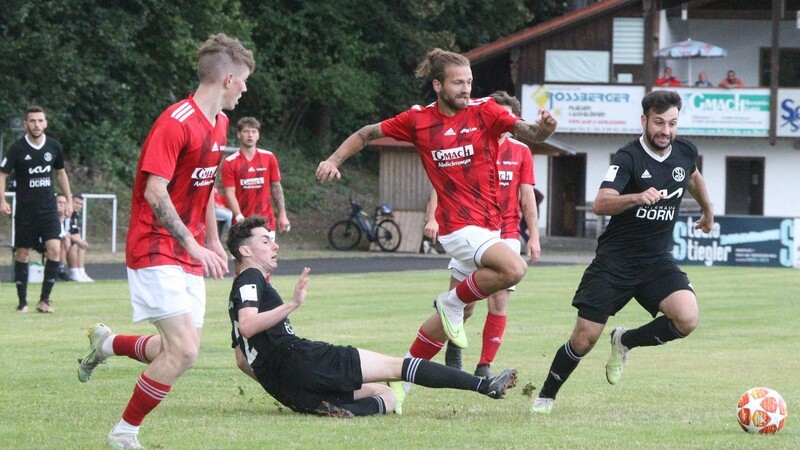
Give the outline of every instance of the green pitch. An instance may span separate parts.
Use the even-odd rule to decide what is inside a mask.
[[[703,449],[800,448],[800,358],[797,353],[800,284],[795,270],[686,267],[700,300],[701,323],[694,335],[658,348],[637,348],[630,353],[622,383],[612,387],[605,381],[604,366],[609,350],[607,335],[582,362],[562,390],[550,416],[529,415],[531,399],[541,385],[556,349],[566,341],[576,318],[570,301],[584,267],[533,267],[512,297],[507,331],[493,370],[511,366],[520,370],[519,385],[502,401],[467,392],[413,388],[406,401],[403,416],[370,417],[344,421],[295,414],[277,404],[258,385],[237,370],[230,346],[227,297],[231,280],[208,281],[208,305],[201,352],[196,367],[179,380],[168,397],[144,422],[139,439],[149,449],[312,448],[516,448]],[[143,365],[119,356],[98,368],[88,384],[79,384],[75,374],[76,360],[87,348],[86,329],[95,322],[103,322],[120,334],[154,333],[150,324],[131,324],[127,282],[59,283],[54,289],[55,315],[13,313],[16,299],[13,283],[3,282],[0,292],[4,314],[0,314],[0,448],[102,448],[107,433],[122,413]],[[298,335],[403,356],[424,319],[432,312],[432,299],[447,285],[447,271],[349,275],[313,275],[306,304],[291,316]],[[745,389],[761,385],[780,391],[788,405],[787,426],[775,436],[749,436],[739,429],[735,418],[736,400]],[[480,305],[468,326],[470,346],[464,353],[465,369],[472,370],[478,357],[485,307]],[[607,326],[639,326],[650,317],[634,302]],[[284,297],[290,297],[296,276],[273,276],[273,282]],[[32,285],[31,297],[38,295],[39,285]]]

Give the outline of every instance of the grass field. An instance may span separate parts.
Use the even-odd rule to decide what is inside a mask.
[[[701,325],[691,337],[659,348],[639,348],[630,353],[623,382],[608,386],[603,371],[609,348],[606,337],[583,361],[562,390],[550,417],[529,415],[530,399],[525,393],[541,385],[555,350],[567,340],[576,316],[569,302],[584,267],[533,267],[512,298],[509,324],[494,369],[513,366],[520,370],[519,385],[503,400],[494,400],[469,392],[415,388],[406,400],[403,416],[370,417],[346,421],[299,415],[277,405],[258,385],[237,370],[229,343],[230,328],[226,309],[230,279],[208,282],[208,306],[201,353],[196,367],[179,381],[163,404],[145,419],[140,438],[149,449],[306,448],[420,448],[701,449],[800,448],[800,429],[794,407],[800,404],[800,359],[797,354],[800,287],[796,270],[687,267],[701,303]],[[119,333],[152,333],[152,325],[131,323],[126,282],[98,282],[93,284],[61,283],[54,288],[56,315],[12,313],[16,298],[13,285],[4,282],[1,289],[0,342],[0,449],[102,448],[105,436],[124,410],[142,365],[126,358],[114,358],[98,368],[89,384],[80,384],[75,375],[76,359],[86,350],[86,327],[100,320]],[[406,353],[420,323],[431,311],[432,298],[447,284],[446,271],[317,276],[312,276],[307,303],[291,317],[298,335],[399,355]],[[747,435],[739,429],[735,417],[736,400],[744,390],[761,384],[775,389],[785,397],[790,411],[786,427],[776,436]],[[471,346],[465,352],[466,369],[471,369],[478,356],[484,308],[479,307],[469,329]],[[637,326],[650,318],[635,302],[610,321],[608,326]],[[296,277],[275,276],[272,283],[288,298]],[[31,285],[31,297],[38,295],[39,285]]]

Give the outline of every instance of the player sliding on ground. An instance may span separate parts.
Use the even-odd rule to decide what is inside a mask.
[[[303,304],[309,280],[309,268],[304,269],[294,290],[292,300],[285,304],[266,278],[277,266],[277,245],[272,239],[272,233],[265,228],[265,220],[258,216],[251,216],[231,228],[227,242],[230,252],[241,265],[242,271],[234,281],[229,300],[229,312],[232,325],[232,336],[238,367],[260,383],[265,390],[282,404],[297,412],[344,418],[388,413],[394,410],[396,402],[392,389],[384,382],[402,380],[433,388],[449,388],[474,391],[496,399],[502,399],[507,389],[515,386],[517,373],[516,369],[507,369],[494,378],[483,379],[452,368],[420,359],[392,357],[357,348],[307,340],[296,336],[288,316]]]

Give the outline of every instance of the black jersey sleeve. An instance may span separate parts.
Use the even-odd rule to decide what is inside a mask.
[[[633,160],[630,154],[624,149],[620,149],[614,156],[606,174],[601,184],[600,188],[610,188],[622,193],[630,180],[633,172]]]

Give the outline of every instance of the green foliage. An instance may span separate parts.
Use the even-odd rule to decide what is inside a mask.
[[[768,269],[685,267],[700,297],[701,325],[690,337],[659,347],[639,348],[630,352],[623,381],[612,387],[605,382],[604,367],[608,352],[607,334],[583,360],[562,389],[551,416],[531,416],[526,388],[535,393],[545,376],[555,351],[566,342],[575,320],[575,309],[569,304],[584,267],[534,266],[511,297],[508,326],[494,368],[514,366],[520,371],[518,386],[501,401],[466,392],[415,387],[406,399],[403,416],[388,415],[344,421],[296,414],[278,405],[260,386],[237,370],[231,350],[227,300],[232,280],[207,281],[207,312],[198,364],[178,381],[164,402],[145,419],[140,436],[146,448],[315,448],[616,449],[800,449],[800,427],[795,417],[800,398],[795,319],[800,313],[800,289],[793,269]],[[131,323],[128,286],[125,280],[90,284],[58,283],[54,290],[56,314],[0,314],[3,333],[0,402],[0,449],[101,448],[106,434],[119,418],[144,365],[118,356],[98,367],[89,384],[81,385],[75,376],[76,360],[87,348],[86,329],[99,320],[121,334],[152,334],[153,325]],[[440,271],[330,275],[315,275],[313,265],[307,300],[290,318],[296,331],[303,337],[364,348],[392,355],[405,355],[422,321],[432,313],[430,301],[447,284],[446,258]],[[739,429],[734,413],[740,393],[759,384],[778,390],[789,404],[788,424],[775,436],[747,435]],[[480,303],[467,327],[471,344],[464,352],[465,369],[471,370],[479,355],[485,302]],[[634,301],[607,325],[637,326],[651,319]],[[283,272],[271,278],[283,298],[290,297],[298,275]],[[6,285],[1,308],[11,312],[15,303],[13,287]],[[47,432],[31,431],[34,423]]]
[[[411,0],[394,3],[376,0],[339,0],[335,2],[280,0],[245,2],[238,0],[130,0],[125,2],[101,0],[6,0],[0,4],[0,119],[0,128],[6,128],[9,117],[19,117],[29,104],[41,104],[48,113],[50,132],[64,144],[70,172],[77,177],[78,191],[121,190],[131,186],[140,146],[159,113],[197,88],[195,50],[211,33],[224,32],[238,37],[255,52],[257,68],[248,81],[248,89],[236,110],[228,113],[233,122],[247,114],[261,119],[263,141],[286,143],[315,162],[329,155],[340,141],[365,124],[378,122],[416,104],[426,104],[434,99],[428,84],[414,78],[413,71],[427,52],[434,47],[461,52],[513,33],[528,24],[560,13],[564,2],[519,0],[480,1],[476,0]],[[369,170],[375,158],[360,155],[350,163]]]

